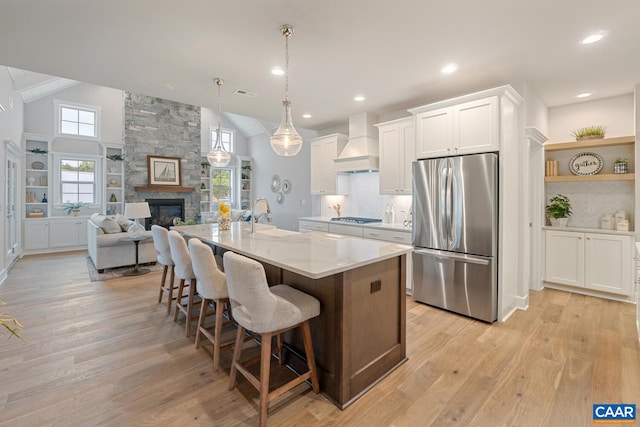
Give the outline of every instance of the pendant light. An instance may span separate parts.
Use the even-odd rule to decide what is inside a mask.
[[[216,133],[216,141],[212,150],[207,155],[208,161],[212,167],[224,167],[228,165],[231,159],[231,154],[224,149],[222,143],[221,114],[221,87],[224,82],[221,78],[217,78],[214,80],[218,87],[218,116],[217,114],[218,125]]]
[[[270,139],[271,146],[275,153],[281,156],[295,156],[300,150],[302,146],[302,137],[298,134],[293,125],[291,118],[291,104],[288,99],[288,64],[289,60],[288,47],[288,37],[293,34],[293,27],[290,25],[282,25],[280,29],[285,39],[285,97],[282,103],[284,108],[283,117],[279,127]]]

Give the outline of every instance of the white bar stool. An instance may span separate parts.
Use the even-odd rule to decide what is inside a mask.
[[[225,252],[223,260],[234,320],[239,324],[235,344],[230,374],[229,391],[235,387],[237,370],[260,392],[259,426],[266,426],[269,401],[302,383],[310,378],[314,394],[319,392],[318,378],[308,320],[320,314],[320,303],[316,298],[286,285],[268,286],[263,266],[258,262],[232,252]],[[309,371],[273,391],[269,392],[269,382],[272,336],[278,337],[284,332],[297,327],[302,327],[303,339]],[[259,380],[239,361],[241,354],[245,329],[261,336],[260,375]]]
[[[174,262],[171,256],[170,247],[168,237],[169,232],[166,228],[156,225],[152,225],[151,229],[153,237],[153,241],[157,256],[157,261],[164,266],[160,287],[158,303],[162,303],[163,294],[168,293],[167,310],[167,314],[170,314],[172,302],[175,298],[173,296],[173,291],[178,288],[174,286],[175,278]],[[165,286],[168,270],[170,270],[170,277],[169,284]]]

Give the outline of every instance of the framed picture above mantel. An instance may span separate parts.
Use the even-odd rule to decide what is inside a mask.
[[[165,157],[149,155],[147,156],[148,174],[148,186],[152,187],[153,186],[181,186],[181,159],[173,157]]]

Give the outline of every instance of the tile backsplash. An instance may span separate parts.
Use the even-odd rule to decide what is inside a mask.
[[[546,188],[546,204],[553,195],[562,194],[569,198],[573,213],[569,220],[569,227],[600,228],[600,219],[607,214],[613,215],[617,210],[626,210],[633,219],[634,205],[634,187],[633,182],[625,181],[598,181],[596,182],[575,182],[547,183]]]
[[[348,177],[349,185],[349,193],[345,196],[320,196],[320,210],[317,214],[323,216],[337,216],[332,206],[338,203],[341,205],[341,216],[352,216],[376,218],[384,218],[384,213],[388,204],[392,204],[394,212],[394,222],[401,223],[408,217],[411,206],[411,196],[407,195],[400,196],[382,195],[379,194],[379,172],[370,172],[366,173],[359,173],[353,174]]]

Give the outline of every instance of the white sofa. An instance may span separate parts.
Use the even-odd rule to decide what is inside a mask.
[[[136,261],[135,256],[135,246],[134,242],[120,241],[121,238],[127,237],[126,228],[128,225],[129,221],[120,216],[116,217],[110,217],[100,214],[93,214],[87,222],[87,241],[89,254],[96,268],[99,272],[103,272],[107,268],[111,268],[134,265]],[[152,231],[145,231],[145,235],[150,238],[139,243],[139,252],[138,261],[140,264],[157,262],[155,248],[153,244]]]

